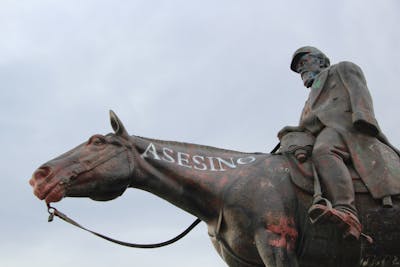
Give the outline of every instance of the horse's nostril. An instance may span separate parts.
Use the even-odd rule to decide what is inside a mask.
[[[51,172],[51,169],[48,167],[40,167],[40,168],[36,170],[34,174],[34,178],[37,180],[40,180],[45,178],[48,177]]]

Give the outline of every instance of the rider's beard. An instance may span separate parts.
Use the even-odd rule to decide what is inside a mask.
[[[307,71],[307,72],[302,73],[301,76],[305,87],[309,88],[310,87],[311,87],[314,81],[317,74],[318,73],[312,72]]]

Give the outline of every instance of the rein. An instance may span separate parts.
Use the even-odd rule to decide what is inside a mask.
[[[163,242],[150,244],[139,244],[126,242],[117,240],[91,230],[81,225],[66,215],[55,208],[47,204],[48,214],[49,212],[48,222],[53,222],[54,216],[58,217],[64,221],[77,227],[101,238],[116,244],[128,247],[135,248],[139,248],[146,249],[163,247],[171,244],[176,242],[181,239],[185,236],[202,221],[197,218],[189,227],[180,234],[173,238]]]
[[[117,240],[89,229],[81,225],[74,220],[70,218],[66,215],[50,205],[51,204],[47,203],[47,207],[49,215],[48,222],[52,222],[55,216],[58,217],[64,221],[90,233],[108,241],[120,245],[133,248],[139,248],[146,249],[163,247],[174,243],[181,239],[185,236],[199,224],[202,221],[198,218],[188,227],[181,233],[175,237],[166,241],[157,243],[149,244],[139,244],[126,242]],[[130,174],[133,172],[133,161],[138,158],[136,149],[125,139],[122,143],[126,150],[116,153],[113,157],[123,152],[127,151],[127,157]],[[100,165],[110,159],[108,158],[106,159],[101,159],[88,165],[81,169],[75,170],[75,175],[78,175],[79,173],[88,171]]]

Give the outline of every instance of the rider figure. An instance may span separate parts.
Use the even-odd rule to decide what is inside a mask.
[[[317,48],[308,46],[300,48],[294,53],[291,64],[291,70],[300,74],[305,87],[310,89],[309,97],[304,106],[300,121],[299,126],[285,126],[278,135],[293,131],[306,131],[314,135],[315,139],[314,147],[312,151],[312,161],[324,186],[326,195],[332,202],[334,208],[328,209],[325,205],[315,204],[309,210],[315,213],[324,214],[324,218],[339,224],[343,229],[345,237],[358,239],[361,233],[361,224],[358,218],[355,202],[355,194],[350,173],[345,164],[352,163],[374,198],[379,199],[400,193],[400,172],[395,168],[400,167],[397,150],[391,146],[381,131],[375,118],[371,97],[362,70],[352,62],[341,62],[331,66],[329,58]]]

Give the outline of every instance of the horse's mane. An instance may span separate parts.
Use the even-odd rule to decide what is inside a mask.
[[[232,150],[210,146],[184,142],[172,141],[165,140],[155,139],[133,135],[132,138],[137,138],[145,140],[149,142],[154,142],[161,145],[182,146],[195,146],[200,149],[203,149],[207,151],[216,151],[224,153],[235,153],[249,155],[255,155],[253,154],[260,155],[266,155],[269,153],[255,152],[244,152],[240,151]]]

